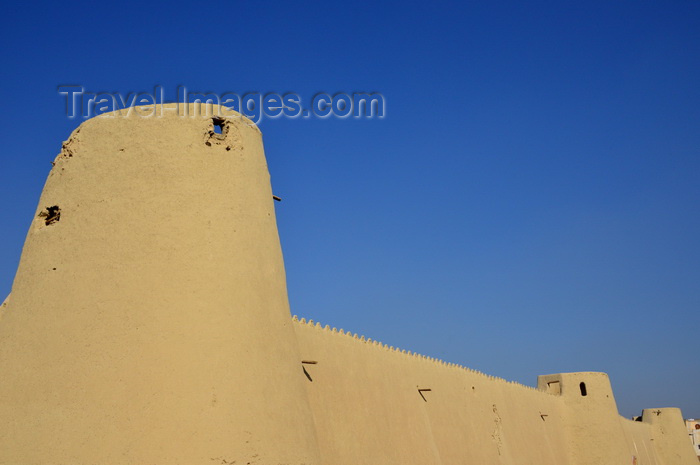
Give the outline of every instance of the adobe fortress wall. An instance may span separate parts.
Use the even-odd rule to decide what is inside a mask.
[[[26,240],[10,297],[0,306],[0,465],[356,465],[360,464],[397,465],[694,465],[696,461],[677,409],[645,410],[641,423],[619,417],[608,378],[603,373],[570,373],[541,376],[535,389],[291,318],[269,177],[259,130],[241,115],[218,118],[173,104],[158,108],[159,117],[143,117],[143,108],[95,118],[82,124],[65,143],[49,175]]]
[[[323,463],[346,465],[368,462],[390,465],[460,464],[469,463],[511,465],[609,465],[624,464],[647,465],[695,465],[696,459],[684,433],[682,417],[678,409],[645,410],[642,421],[632,421],[619,416],[607,375],[603,373],[569,373],[539,376],[537,389],[491,376],[454,364],[393,348],[378,342],[295,318],[295,329],[300,343],[303,369]]]
[[[182,116],[168,110],[163,117],[140,117],[133,108],[130,116],[105,115],[85,121],[66,141],[48,177],[26,239],[9,301],[0,320],[0,464],[128,465],[319,464],[318,451],[303,379],[299,377],[299,351],[291,320],[269,176],[259,130],[244,118],[226,118],[218,135],[211,117]]]

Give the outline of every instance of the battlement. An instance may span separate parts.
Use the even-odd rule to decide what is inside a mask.
[[[527,390],[531,390],[548,394],[553,394],[545,389],[537,388],[520,383],[484,373],[459,364],[446,361],[407,350],[394,347],[356,333],[348,332],[329,325],[323,325],[312,320],[307,320],[294,315],[293,318],[294,323],[316,329],[322,331],[350,338],[358,342],[400,355],[435,364],[437,366],[451,369],[462,370],[483,377],[488,380],[515,385]]]

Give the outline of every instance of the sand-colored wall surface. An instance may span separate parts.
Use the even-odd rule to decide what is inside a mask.
[[[677,408],[660,408],[656,409],[644,409],[642,413],[642,422],[651,425],[652,439],[654,443],[656,452],[661,458],[663,463],[669,465],[674,463],[685,464],[697,463],[697,456],[692,448],[692,444],[689,440],[681,411]]]
[[[459,367],[423,357],[394,350],[376,342],[358,339],[352,336],[306,323],[299,323],[295,326],[300,343],[302,358],[317,363],[305,366],[311,378],[306,384],[314,415],[323,463],[342,465],[365,463],[380,463],[384,465],[507,464],[567,465],[571,463],[563,430],[563,402],[559,397]]]
[[[395,349],[373,341],[302,319],[295,326],[300,345],[307,390],[313,413],[323,463],[342,465],[361,463],[380,463],[390,465],[453,465],[469,463],[501,465],[612,465],[623,464],[646,465],[695,465],[692,450],[678,428],[684,427],[680,414],[665,416],[674,427],[663,434],[649,422],[630,421],[619,416],[608,378],[604,373],[566,373],[539,377],[539,390],[490,376],[456,365]],[[581,394],[581,382],[586,385],[585,396]]]
[[[186,116],[168,104],[146,119],[138,108],[89,120],[73,132],[53,164],[28,233],[10,296],[0,306],[0,465],[522,465],[693,465],[697,463],[678,409],[645,410],[641,422],[620,419],[608,377],[602,373],[569,373],[539,376],[538,388],[528,387],[291,318],[270,182],[259,129],[241,116],[214,117],[197,113],[191,105]]]
[[[299,368],[299,354],[289,312],[283,263],[275,219],[273,199],[259,130],[241,118],[227,118],[222,136],[214,135],[212,118],[168,115],[162,118],[100,117],[86,121],[71,135],[51,170],[25,243],[8,307],[3,309],[0,331],[0,464],[131,465],[319,464],[314,429]],[[47,225],[46,207],[59,206],[61,218]]]
[[[621,423],[623,428],[628,449],[637,459],[637,464],[642,465],[659,465],[663,463],[659,457],[655,447],[652,428],[647,424],[637,421],[621,418]]]

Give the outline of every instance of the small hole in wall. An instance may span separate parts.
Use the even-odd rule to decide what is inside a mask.
[[[44,218],[45,223],[47,226],[59,221],[61,213],[59,206],[53,205],[55,206],[46,207],[46,209],[38,214],[39,218]]]
[[[581,382],[579,386],[580,388],[581,396],[587,396],[587,390],[586,386],[584,382]]]
[[[214,129],[214,133],[219,134],[223,134],[225,120],[221,118],[213,118],[212,120]]]

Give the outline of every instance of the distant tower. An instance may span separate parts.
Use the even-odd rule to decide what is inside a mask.
[[[609,465],[632,463],[632,458],[628,450],[624,431],[622,427],[611,385],[607,374],[598,372],[581,372],[577,373],[564,373],[538,376],[538,388],[560,396],[567,407],[567,418],[564,429],[569,441],[569,448],[572,458],[572,463],[578,465],[590,465],[594,464]]]
[[[685,440],[688,435],[680,408],[658,408],[656,409],[643,409],[641,421],[650,424],[653,428],[656,447],[660,456],[665,463],[689,464],[694,462],[693,452],[695,452],[695,446],[692,441]],[[692,449],[688,447],[688,441],[693,447]],[[695,457],[700,457],[700,454],[696,453]]]
[[[8,304],[0,312],[0,464],[137,465],[318,464],[318,450],[288,305],[283,262],[260,131],[241,117],[192,116],[196,109],[189,105],[189,116],[181,116],[172,104],[157,108],[158,117],[141,117],[134,108],[131,115],[103,115],[83,123],[65,144],[47,180],[25,244]]]

